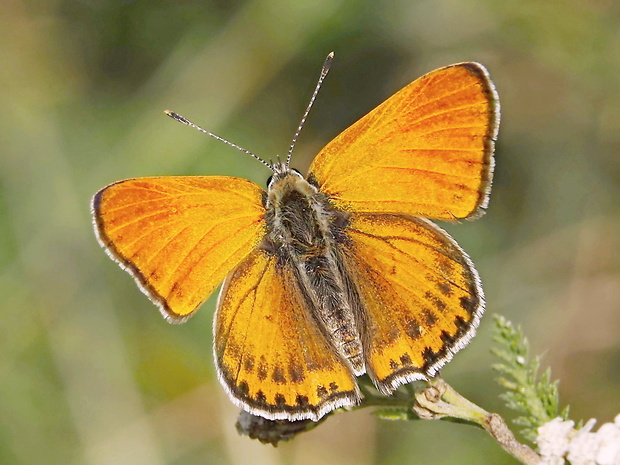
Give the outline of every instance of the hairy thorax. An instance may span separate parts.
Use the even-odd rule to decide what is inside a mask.
[[[342,245],[346,240],[344,229],[347,223],[347,214],[334,209],[325,195],[295,171],[284,169],[275,173],[270,181],[265,205],[267,212],[267,236],[263,248],[277,257],[279,267],[291,266],[307,308],[328,340],[342,357],[350,363],[356,375],[364,374],[365,370],[361,338],[361,325],[358,298],[343,263]]]

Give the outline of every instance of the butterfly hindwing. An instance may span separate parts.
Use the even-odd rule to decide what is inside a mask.
[[[226,280],[220,295],[214,324],[215,328],[214,349],[219,378],[236,404],[245,410],[272,420],[279,419],[297,420],[306,419],[317,420],[326,413],[340,406],[350,406],[359,403],[360,394],[349,366],[337,355],[306,306],[289,265],[278,261],[276,256],[259,249],[249,255]]]
[[[164,316],[171,322],[180,322],[190,316],[221,282],[228,273],[261,241],[264,234],[264,208],[262,204],[263,189],[245,179],[219,176],[201,176],[183,177],[167,176],[124,180],[110,185],[98,192],[94,198],[92,207],[97,235],[107,252],[132,274],[141,288],[160,308]]]
[[[461,348],[472,338],[483,310],[483,296],[476,271],[468,257],[448,234],[430,222],[420,218],[386,214],[357,214],[352,216],[347,232],[349,243],[344,249],[346,260],[365,307],[368,323],[364,346],[367,371],[382,392],[389,394],[398,386],[411,381],[432,377]]]
[[[353,212],[392,212],[448,220],[470,217],[480,213],[486,206],[493,166],[492,155],[499,119],[498,97],[484,67],[476,63],[463,63],[435,70],[416,80],[395,94],[340,134],[322,149],[311,165],[310,172],[322,191],[328,194],[337,208]]]

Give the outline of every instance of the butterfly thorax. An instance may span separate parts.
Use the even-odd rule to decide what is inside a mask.
[[[344,230],[348,221],[348,215],[333,208],[326,195],[294,170],[282,169],[276,171],[269,183],[267,197],[265,201],[267,233],[263,249],[277,257],[279,267],[290,266],[296,277],[307,308],[328,340],[345,360],[350,363],[356,376],[365,372],[360,334],[360,325],[357,298],[343,264],[340,244],[347,240]]]

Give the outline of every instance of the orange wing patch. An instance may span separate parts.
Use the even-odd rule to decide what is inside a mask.
[[[360,394],[350,368],[336,353],[316,324],[305,305],[291,270],[263,251],[257,250],[241,263],[226,281],[220,295],[215,321],[215,338],[214,349],[219,378],[235,403],[246,411],[271,419],[301,420],[306,419],[317,421],[326,413],[338,407],[355,405],[359,402]]]
[[[340,134],[325,147],[313,161],[310,170],[322,190],[329,195],[337,208],[354,212],[389,212],[448,220],[469,217],[480,213],[486,207],[493,166],[492,154],[499,120],[499,105],[497,95],[484,67],[475,63],[463,63],[435,70],[411,83]]]
[[[97,193],[92,206],[98,238],[108,253],[122,265],[136,280],[140,287],[160,308],[165,318],[172,322],[182,322],[202,304],[225,277],[262,239],[264,232],[262,197],[264,191],[256,185],[244,179],[229,177],[178,177],[168,176],[124,180],[110,185]]]
[[[365,353],[368,373],[383,393],[389,394],[402,384],[431,377],[461,348],[472,338],[483,311],[483,296],[476,272],[468,257],[448,234],[424,219],[382,214],[354,214],[347,233],[352,242],[345,250],[346,259],[368,313],[368,326],[365,344]]]

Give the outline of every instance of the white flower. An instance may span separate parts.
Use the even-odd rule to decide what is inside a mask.
[[[566,459],[571,465],[620,465],[620,414],[614,419],[614,423],[605,423],[595,432],[591,432],[597,420],[591,419],[580,430],[574,430],[574,421],[564,421],[560,418],[554,419],[538,428],[538,435],[537,442],[543,465],[563,465]]]
[[[574,421],[564,421],[560,418],[556,418],[539,427],[537,441],[539,452],[542,458],[542,463],[546,465],[560,465],[564,464],[564,456],[568,450],[569,442],[569,437],[573,431]]]

